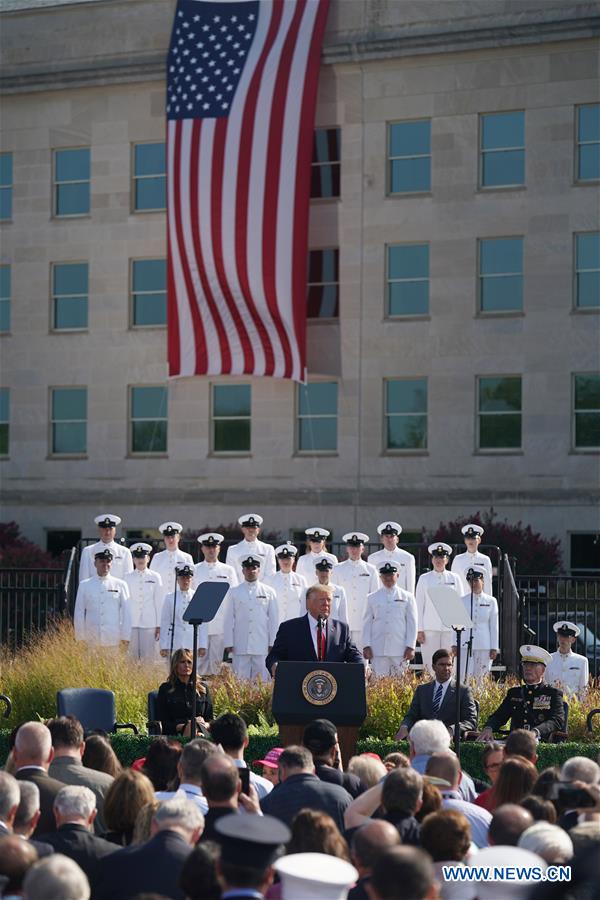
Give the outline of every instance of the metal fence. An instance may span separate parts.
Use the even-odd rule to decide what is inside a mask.
[[[65,613],[66,607],[64,586],[65,582],[65,573],[63,569],[47,569],[0,569],[0,643],[12,650],[16,650],[38,632],[46,630],[49,624]]]

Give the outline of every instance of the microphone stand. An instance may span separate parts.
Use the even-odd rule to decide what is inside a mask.
[[[467,643],[467,653],[465,665],[465,674],[464,678],[466,683],[467,678],[469,661],[472,655],[473,633],[473,627],[470,630],[470,635],[469,639]],[[470,616],[472,622],[473,620],[473,587],[471,582],[470,589]]]
[[[460,685],[461,643],[463,627],[455,627],[454,629],[456,636],[457,657],[456,662],[456,690],[455,721],[454,750],[460,762],[461,739],[460,726]]]

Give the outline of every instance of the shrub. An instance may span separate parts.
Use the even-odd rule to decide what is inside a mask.
[[[21,535],[19,525],[13,521],[8,523],[0,523],[0,567],[7,568],[60,568],[62,564],[60,560],[45,552],[38,546]]]

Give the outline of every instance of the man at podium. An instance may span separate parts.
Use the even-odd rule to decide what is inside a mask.
[[[307,591],[306,598],[307,614],[281,623],[272,648],[266,659],[266,666],[273,677],[278,662],[282,660],[289,661],[314,661],[364,663],[363,656],[352,642],[348,625],[330,617],[333,590],[331,585],[312,585]]]

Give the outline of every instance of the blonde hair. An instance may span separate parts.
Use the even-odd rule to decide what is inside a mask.
[[[330,585],[325,585],[318,583],[310,586],[306,589],[305,599],[308,600],[312,594],[316,592],[325,593],[331,601],[333,598],[333,587]]]
[[[388,773],[388,771],[382,761],[369,756],[361,755],[356,755],[349,760],[347,770],[358,777],[366,789],[371,788],[380,782]]]

